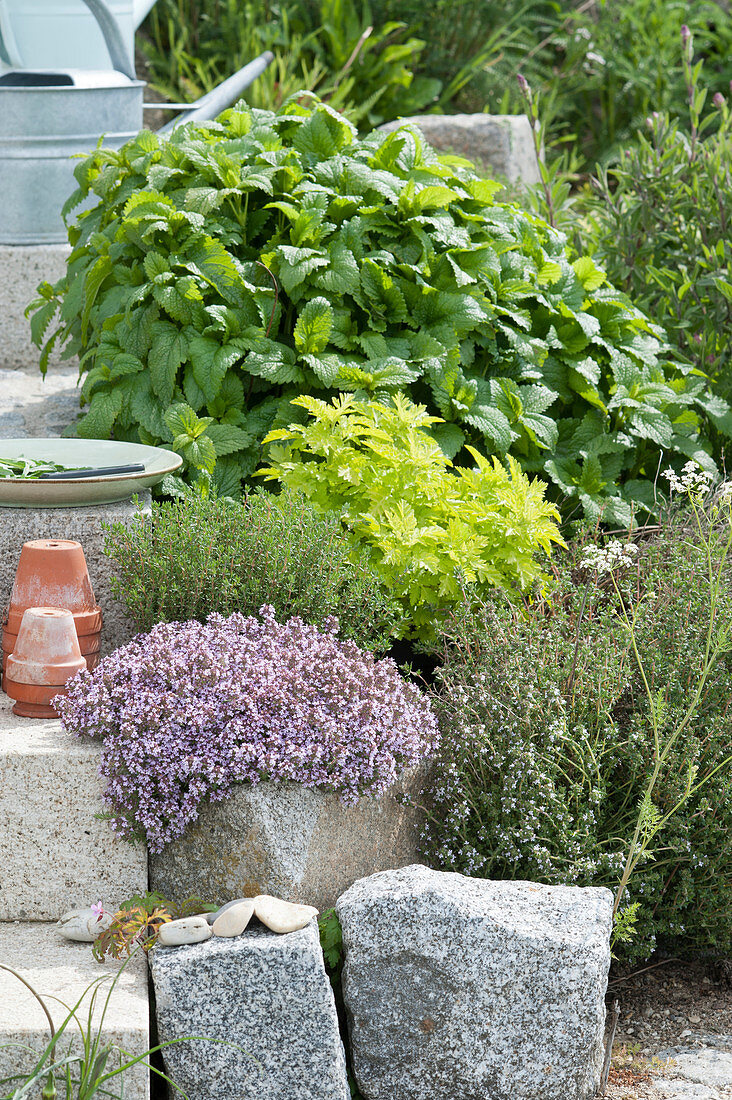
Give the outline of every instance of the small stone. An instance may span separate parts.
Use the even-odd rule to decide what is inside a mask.
[[[160,928],[158,934],[158,943],[163,946],[176,946],[201,943],[211,938],[213,933],[210,925],[204,916],[191,916],[163,924]]]
[[[313,918],[318,915],[318,910],[311,906],[291,903],[269,895],[259,895],[254,900],[254,913],[261,922],[272,931],[278,933],[287,933],[297,931],[307,926]]]
[[[216,910],[210,913],[204,914],[209,924],[213,925],[219,916],[220,916],[232,907],[250,899],[242,897],[227,902]]]
[[[690,1015],[688,1019],[691,1024],[701,1024],[701,1017],[697,1015]]]
[[[71,941],[90,943],[95,941],[100,934],[111,926],[113,919],[111,914],[103,913],[101,919],[95,909],[88,908],[68,912],[61,917],[56,924],[56,931],[64,938]]]
[[[225,907],[217,916],[211,928],[215,936],[229,938],[241,935],[248,925],[255,911],[255,904],[254,899],[244,899]]]

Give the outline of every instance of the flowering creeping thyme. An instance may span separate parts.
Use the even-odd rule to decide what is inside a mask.
[[[337,620],[330,619],[321,630],[296,618],[279,624],[270,606],[260,609],[261,620],[252,617],[211,615],[207,622],[162,623],[102,660],[93,673],[83,672],[72,681],[67,696],[56,700],[65,730],[102,739],[101,772],[106,781],[104,797],[115,830],[128,837],[145,838],[152,851],[159,851],[197,818],[201,802],[229,797],[239,782],[288,781],[337,791],[347,804],[366,794],[379,794],[392,784],[403,769],[428,757],[437,746],[437,725],[429,702],[416,686],[404,680],[392,659],[378,660],[349,641],[337,638]]]

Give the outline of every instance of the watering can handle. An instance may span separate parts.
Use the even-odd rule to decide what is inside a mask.
[[[9,63],[13,67],[20,68],[23,64],[17,45],[10,21],[5,0],[0,0],[0,46],[4,48],[5,55]],[[4,67],[1,51],[0,53],[0,69]]]
[[[134,61],[129,55],[117,21],[104,0],[83,0],[83,3],[87,6],[94,16],[104,37],[114,69],[121,72],[134,81],[136,77]]]

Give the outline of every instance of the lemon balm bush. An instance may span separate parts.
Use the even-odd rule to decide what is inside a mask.
[[[658,946],[670,950],[714,948],[724,955],[732,949],[732,845],[729,828],[732,811],[732,716],[729,709],[730,639],[732,624],[729,505],[711,502],[674,513],[651,541],[572,546],[566,560],[557,562],[556,591],[523,610],[497,602],[456,620],[438,698],[444,738],[424,847],[431,860],[442,867],[489,878],[521,878],[580,885],[605,885],[617,892],[621,922],[617,953],[644,959]]]
[[[294,403],[311,414],[308,423],[274,431],[267,438],[271,465],[262,471],[268,478],[279,480],[289,489],[301,493],[321,511],[337,511],[357,546],[369,548],[371,564],[390,591],[401,601],[413,635],[429,639],[445,609],[461,601],[466,584],[480,593],[497,586],[516,594],[526,590],[539,576],[538,554],[550,554],[553,542],[560,542],[556,509],[544,499],[544,485],[537,479],[529,480],[510,457],[507,470],[497,459],[488,460],[471,448],[474,468],[454,467],[427,431],[437,420],[398,393],[390,404],[359,401],[348,395],[328,403],[304,396]]]
[[[228,798],[238,783],[293,781],[338,792],[347,804],[366,793],[379,794],[389,787],[404,769],[430,755],[437,743],[437,727],[429,701],[414,684],[404,681],[392,659],[380,660],[337,636],[337,620],[329,620],[321,631],[297,618],[278,624],[271,607],[262,607],[259,619],[236,614],[226,618],[213,613],[207,623],[162,623],[102,660],[93,673],[83,673],[70,683],[68,694],[57,701],[65,730],[102,739],[101,772],[106,781],[104,797],[114,828],[125,836],[146,839],[151,851],[159,851],[197,818],[200,802]]]
[[[498,185],[478,178],[465,163],[438,157],[415,131],[357,137],[352,125],[325,104],[304,105],[294,98],[274,114],[238,106],[206,126],[182,126],[165,142],[146,130],[120,150],[99,149],[75,168],[79,189],[67,205],[69,214],[83,198],[91,202],[68,229],[73,248],[66,275],[53,287],[42,283],[31,325],[45,371],[49,348],[60,341],[68,355],[81,355],[85,414],[75,429],[81,436],[171,443],[216,465],[216,486],[229,493],[259,464],[263,435],[291,422],[293,397],[351,391],[377,400],[401,390],[446,421],[439,440],[450,458],[471,443],[484,453],[514,457],[524,470],[541,474],[574,509],[615,522],[630,523],[633,505],[654,508],[653,484],[662,450],[667,459],[712,464],[700,425],[706,380],[669,362],[654,326],[609,284],[588,257],[571,262],[563,236],[538,218],[494,200]],[[190,421],[191,448],[176,425]]]

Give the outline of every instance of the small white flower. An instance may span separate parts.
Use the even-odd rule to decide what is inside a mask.
[[[638,549],[635,544],[614,539],[608,542],[605,547],[591,546],[584,550],[580,563],[584,568],[595,571],[599,577],[612,573],[617,570],[631,568],[635,563]]]
[[[704,470],[692,460],[685,464],[680,478],[670,467],[662,475],[668,480],[670,493],[704,494],[709,491],[713,482],[712,474]]]

